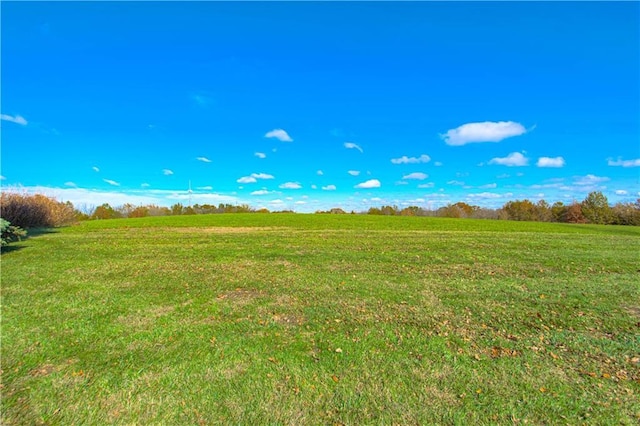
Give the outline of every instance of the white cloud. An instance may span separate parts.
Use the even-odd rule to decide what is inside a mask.
[[[169,176],[174,174],[172,170],[168,169],[163,169],[163,173],[165,176]]]
[[[322,176],[324,174],[322,170],[318,170],[316,173],[318,174],[316,175]]]
[[[366,181],[359,184],[354,187],[357,188],[361,188],[365,189],[372,188],[377,188],[381,186],[381,184],[379,180],[375,179],[371,179],[371,180]]]
[[[97,167],[96,166],[92,167],[92,170],[96,171],[94,172],[98,172],[101,170]]]
[[[274,176],[269,174],[263,173],[254,173],[250,176],[256,179],[274,179]]]
[[[236,182],[244,184],[247,183],[253,183],[257,182],[256,178],[249,176],[238,178]]]
[[[499,179],[509,178],[510,176],[509,174],[503,173],[505,174],[501,174],[497,176],[495,177]]]
[[[197,187],[198,190],[205,190],[209,191],[213,189],[213,187],[211,186],[205,186],[201,187]]]
[[[15,123],[21,125],[25,126],[28,124],[27,120],[23,117],[19,115],[17,115],[13,116],[4,114],[0,114],[0,119],[4,121],[7,121]]]
[[[391,159],[392,164],[412,164],[423,163],[427,163],[432,159],[427,155],[424,154],[419,157],[411,157],[403,156],[399,158]]]
[[[313,184],[311,186],[312,189],[317,189],[317,185]]]
[[[77,186],[74,182],[68,181],[70,182],[66,182],[65,185],[66,186],[73,187],[77,187]]]
[[[209,163],[212,161],[205,157],[197,157],[197,160],[200,161],[204,162]]]
[[[428,176],[428,175],[424,173],[419,172],[416,172],[403,176],[402,180],[403,179],[408,179],[423,180],[429,177]]]
[[[423,189],[426,188],[431,188],[435,186],[436,185],[432,182],[428,182],[430,183],[419,184],[418,187],[419,188]]]
[[[524,134],[528,131],[519,123],[510,121],[488,122],[482,122],[468,123],[447,131],[447,133],[439,135],[447,145],[456,146],[464,145],[468,143],[489,142],[499,142],[507,138]]]
[[[279,188],[284,189],[300,189],[302,186],[297,182],[287,182],[280,185],[279,184]]]
[[[356,149],[362,153],[363,153],[363,149],[361,147],[354,143],[350,142],[345,142],[344,145],[345,148],[350,149]]]
[[[439,166],[443,166],[443,163],[438,161],[434,163],[434,166],[441,167]]]
[[[481,193],[469,194],[468,197],[471,198],[491,199],[500,198],[503,196],[500,194],[488,192],[483,192]]]
[[[353,176],[358,176],[360,173],[360,171],[350,170],[349,169],[348,174],[349,174]]]
[[[270,205],[271,204],[279,205],[284,203],[284,201],[280,199],[277,199],[270,201]]]
[[[272,192],[265,189],[261,189],[263,190],[258,190],[251,192],[251,195],[266,195]]]
[[[640,167],[640,158],[631,160],[622,160],[619,156],[618,159],[614,161],[614,160],[610,158],[607,163],[610,166],[619,166],[627,168],[628,167]]]
[[[259,158],[262,159],[266,158],[266,154],[261,152],[255,152],[254,155]]]
[[[121,185],[117,182],[112,180],[107,179],[103,179],[103,181],[113,186],[119,186]]]
[[[615,193],[616,195],[620,195],[623,196],[628,194],[629,193],[625,190],[616,190]]]
[[[508,166],[510,167],[515,166],[526,166],[528,163],[528,159],[518,152],[512,152],[507,157],[499,158],[494,158],[490,160],[488,164],[492,165],[494,164]]]
[[[6,180],[6,177],[1,175],[0,176],[0,180]]]
[[[465,184],[464,182],[456,180],[451,180],[446,182],[448,183],[446,184],[453,185],[461,186]]]
[[[275,138],[283,142],[292,142],[293,140],[284,129],[275,129],[266,133],[265,136],[267,138]]]
[[[323,185],[322,190],[330,191],[333,191],[337,189],[336,186],[331,184],[331,185],[324,186]]]
[[[480,186],[479,188],[484,189],[493,189],[497,187],[497,184],[495,183],[490,183],[492,184],[488,184]]]
[[[560,156],[558,157],[540,157],[537,162],[537,167],[541,167],[558,168],[563,167],[565,164],[565,160]]]
[[[589,174],[585,176],[578,176],[574,177],[574,184],[582,186],[599,184],[610,180],[608,177],[601,177],[590,174]]]

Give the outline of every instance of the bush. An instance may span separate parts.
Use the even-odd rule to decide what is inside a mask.
[[[41,194],[32,195],[9,192],[2,192],[0,200],[1,214],[3,218],[15,226],[23,228],[51,227],[67,225],[76,221],[75,213],[72,203],[63,203]]]
[[[11,223],[4,219],[0,218],[1,242],[0,247],[3,247],[14,241],[19,241],[22,237],[26,236],[26,231],[16,226],[11,225]]]

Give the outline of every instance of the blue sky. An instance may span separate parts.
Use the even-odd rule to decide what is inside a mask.
[[[288,209],[304,212],[335,207],[358,210],[388,204],[433,208],[459,201],[495,208],[510,200],[581,201],[589,191],[602,190],[611,202],[633,201],[640,196],[640,56],[639,3],[554,2],[355,2],[232,2],[96,2],[1,2],[1,58],[2,189],[43,192],[79,206],[132,204],[188,204],[190,181],[192,203],[244,203],[273,210]]]

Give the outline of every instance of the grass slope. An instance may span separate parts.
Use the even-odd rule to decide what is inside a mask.
[[[94,221],[29,238],[2,255],[2,424],[445,424],[548,423],[635,424],[640,421],[640,228],[428,218],[337,215],[239,214]]]

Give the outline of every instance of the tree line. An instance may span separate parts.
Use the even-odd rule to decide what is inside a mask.
[[[406,216],[422,216],[456,218],[468,218],[527,221],[632,225],[640,226],[640,198],[634,202],[618,203],[610,205],[606,196],[600,190],[589,193],[581,202],[575,201],[569,204],[558,201],[551,205],[543,199],[536,202],[527,199],[511,201],[496,209],[486,208],[462,202],[452,203],[434,210],[416,206],[400,208],[396,206],[384,205],[380,207],[371,207],[366,211],[356,212],[351,210],[351,214]],[[207,204],[188,206],[177,203],[168,208],[154,205],[138,206],[127,204],[117,207],[112,207],[106,203],[89,213],[80,214],[80,219],[103,219],[156,216],[234,213],[291,213],[291,210],[270,211],[265,208],[257,210],[246,204],[236,205],[221,203],[217,205]],[[337,207],[326,211],[318,210],[315,214],[348,214],[341,208]]]

